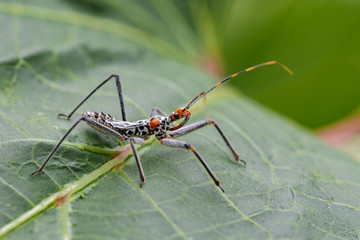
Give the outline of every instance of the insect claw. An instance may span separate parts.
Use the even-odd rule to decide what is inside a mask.
[[[234,154],[235,159],[237,162],[241,162],[245,165],[243,166],[246,166],[246,161],[242,159],[235,153]]]
[[[59,112],[58,117],[64,117],[68,120],[71,118],[69,116],[62,113],[60,113]]]
[[[241,162],[245,165],[243,166],[246,166],[246,161],[241,159],[237,160]]]
[[[36,174],[40,174],[42,171],[43,170],[39,170],[32,172],[31,175],[32,176]]]

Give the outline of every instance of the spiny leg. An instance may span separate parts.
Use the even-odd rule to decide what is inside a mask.
[[[75,122],[60,140],[50,153],[47,158],[39,169],[31,174],[32,175],[42,172],[44,168],[47,163],[52,157],[62,143],[72,130],[82,121],[84,121],[97,127],[102,129],[111,134],[119,138],[119,139],[123,139],[125,137],[124,136],[110,128],[99,123],[89,118],[82,116],[84,117],[81,117]]]
[[[218,186],[221,190],[223,193],[224,191],[222,187],[221,188],[220,182],[218,179],[211,170],[210,168],[203,159],[191,145],[185,142],[171,139],[166,138],[159,141],[163,145],[176,148],[181,148],[186,149],[192,151],[204,167],[214,182],[216,186]]]
[[[224,134],[215,121],[211,120],[203,120],[190,125],[186,126],[174,131],[170,132],[169,135],[174,138],[179,137],[194,131],[202,127],[209,125],[213,125],[217,130],[223,139],[225,143],[233,155],[236,161],[241,161],[245,166],[246,164],[246,162],[244,160],[240,159],[239,155],[237,154]]]
[[[122,94],[122,90],[119,76],[114,74],[111,75],[101,83],[76,106],[72,112],[68,115],[61,113],[57,115],[60,116],[68,118],[66,119],[70,119],[70,118],[77,109],[92,95],[101,87],[107,82],[113,78],[115,78],[120,104],[122,115],[123,121],[126,121],[126,116],[124,103]]]
[[[140,158],[138,156],[136,149],[134,145],[135,144],[143,145],[144,144],[144,140],[140,138],[131,138],[130,141],[130,143],[133,153],[135,159],[138,167],[141,183],[140,182],[140,187],[142,187],[146,181],[143,169],[141,163]]]

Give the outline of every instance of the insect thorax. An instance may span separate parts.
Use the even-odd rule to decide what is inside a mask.
[[[155,116],[149,119],[150,124],[154,119],[158,121],[159,121],[159,125],[152,130],[152,134],[154,134],[156,138],[160,140],[161,139],[165,138],[170,127],[170,122],[171,122],[170,118],[158,115]]]
[[[156,138],[159,139],[166,137],[167,133],[166,133],[169,128],[170,124],[169,126],[170,121],[167,117],[161,116],[155,116],[153,117],[145,120],[141,120],[131,123],[126,129],[124,133],[127,137],[139,137],[145,139],[154,134]],[[156,127],[153,127],[151,123],[155,119],[160,124]]]

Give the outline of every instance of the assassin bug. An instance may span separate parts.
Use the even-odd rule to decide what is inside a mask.
[[[58,114],[59,117],[65,117],[68,121],[76,110],[92,95],[101,87],[111,79],[115,79],[119,98],[123,121],[113,118],[108,114],[93,112],[85,112],[70,128],[60,140],[51,152],[40,168],[31,174],[33,175],[42,172],[46,164],[52,157],[64,140],[69,134],[81,121],[85,121],[90,126],[102,132],[113,135],[121,141],[129,140],[138,168],[141,182],[140,187],[145,183],[145,177],[143,169],[134,144],[143,145],[145,140],[154,135],[160,142],[163,145],[176,148],[183,148],[191,151],[201,163],[216,185],[224,192],[217,177],[213,173],[202,157],[198,153],[191,144],[173,139],[189,133],[205,126],[209,125],[213,125],[217,130],[237,162],[241,162],[246,166],[246,162],[239,157],[224,134],[214,120],[203,120],[184,127],[190,118],[191,114],[189,108],[208,93],[226,81],[238,75],[266,65],[277,64],[292,75],[292,71],[284,65],[276,61],[269,61],[245,69],[229,76],[218,83],[206,91],[199,94],[184,107],[176,110],[169,115],[157,107],[153,108],[149,119],[141,120],[134,122],[130,122],[126,120],[126,116],[120,80],[118,75],[113,74],[103,81],[76,106],[71,113],[67,115],[62,113]],[[170,124],[179,120],[184,119],[176,126],[171,128]]]

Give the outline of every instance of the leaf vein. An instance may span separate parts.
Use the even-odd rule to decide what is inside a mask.
[[[32,206],[36,205],[28,198],[22,193],[14,187],[8,183],[0,176],[0,182],[1,182],[6,186],[17,194]]]
[[[166,220],[179,236],[183,239],[188,239],[183,231],[172,221],[152,198],[138,187],[123,171],[119,171],[119,174],[128,182],[140,193],[150,202],[161,216]]]

